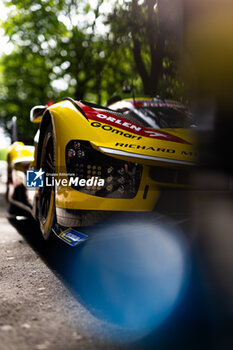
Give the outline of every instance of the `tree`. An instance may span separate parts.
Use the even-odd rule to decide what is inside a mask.
[[[154,95],[158,93],[165,97],[175,97],[176,91],[174,87],[179,86],[179,81],[176,76],[176,53],[174,36],[164,20],[165,4],[171,4],[172,0],[164,0],[124,1],[122,5],[115,1],[112,12],[106,13],[105,6],[110,0],[97,0],[93,6],[89,0],[4,0],[9,8],[8,20],[2,25],[14,48],[10,54],[5,54],[1,59],[0,116],[6,126],[8,120],[14,115],[20,116],[19,121],[19,134],[33,135],[34,129],[29,123],[29,111],[35,104],[45,104],[50,100],[56,101],[67,96],[77,99],[84,99],[103,104],[113,93],[119,93],[123,85],[133,85],[139,92]]]
[[[116,42],[131,48],[133,54],[135,69],[139,74],[143,85],[144,94],[155,96],[159,89],[165,97],[173,97],[175,85],[179,85],[177,77],[177,68],[176,66],[179,52],[178,47],[180,33],[174,30],[177,20],[177,16],[176,11],[172,11],[171,6],[174,8],[172,1],[166,0],[145,0],[143,1],[134,0],[125,2],[121,5],[116,3],[114,11],[110,16],[108,20],[113,34],[115,38]]]
[[[29,112],[33,105],[40,104],[45,104],[50,99],[55,99],[57,94],[51,85],[51,77],[54,65],[59,58],[55,50],[58,40],[66,35],[66,27],[60,23],[55,13],[52,8],[53,1],[50,0],[41,2],[14,0],[9,4],[10,8],[8,19],[3,25],[6,34],[14,47],[13,51],[9,54],[4,54],[1,60],[2,70],[2,79],[0,106],[1,106],[0,115],[3,119],[6,126],[8,120],[14,115],[19,116],[18,120],[19,134],[23,135],[32,136],[35,128],[29,124]]]
[[[98,0],[96,8],[91,8],[89,1],[83,0],[78,2],[71,0],[41,0],[37,1],[31,0],[13,0],[7,3],[10,9],[8,19],[3,25],[6,34],[14,45],[13,51],[9,54],[4,54],[1,60],[2,68],[2,84],[0,92],[1,96],[0,107],[1,105],[0,115],[5,122],[15,114],[19,116],[19,133],[23,135],[28,128],[28,135],[33,135],[34,131],[31,125],[29,127],[29,111],[35,104],[45,104],[50,100],[54,101],[69,96],[79,100],[86,98],[101,103],[104,98],[109,98],[108,93],[102,95],[102,91],[110,86],[113,92],[118,81],[121,77],[117,76],[115,85],[110,76],[117,68],[112,66],[118,64],[116,58],[119,54],[109,63],[110,53],[108,47],[107,35],[96,33],[96,21],[100,15],[99,9],[104,0]],[[111,63],[109,68],[105,65]]]

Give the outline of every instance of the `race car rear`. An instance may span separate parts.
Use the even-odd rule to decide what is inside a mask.
[[[189,187],[188,174],[195,167],[196,156],[192,130],[184,129],[158,129],[145,126],[131,118],[111,109],[85,102],[76,102],[68,98],[60,102],[47,107],[40,106],[32,109],[31,120],[38,123],[39,128],[34,140],[35,144],[33,149],[17,142],[11,147],[8,158],[9,168],[9,200],[14,204],[28,209],[35,218],[39,220],[42,233],[45,239],[49,238],[52,231],[59,232],[71,228],[89,225],[98,221],[102,217],[117,211],[150,211],[154,209],[159,198],[161,186],[178,187]],[[24,196],[16,199],[15,194],[19,186],[24,190]],[[30,187],[26,181],[29,173],[35,177]],[[39,187],[32,188],[37,181],[41,179]]]

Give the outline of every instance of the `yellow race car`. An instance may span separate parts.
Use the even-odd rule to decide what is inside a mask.
[[[179,187],[188,186],[187,175],[195,163],[196,159],[192,130],[188,128],[191,124],[188,115],[183,111],[182,118],[183,124],[176,127],[175,122],[173,127],[161,128],[156,121],[153,125],[153,113],[146,119],[140,114],[131,114],[124,110],[113,109],[82,101],[75,101],[69,97],[50,106],[36,106],[31,111],[30,118],[32,123],[38,123],[39,127],[34,139],[34,146],[27,146],[20,142],[15,142],[10,146],[8,156],[8,169],[7,198],[13,208],[19,208],[27,211],[40,222],[40,227],[44,238],[48,239],[54,231],[62,239],[71,245],[77,244],[87,237],[78,234],[81,226],[89,225],[99,220],[110,212],[119,211],[150,211],[154,209],[162,186]],[[127,102],[142,104],[151,109],[158,102],[160,110],[167,109],[178,120],[175,114],[184,107],[176,102],[170,104],[156,99],[141,99]]]

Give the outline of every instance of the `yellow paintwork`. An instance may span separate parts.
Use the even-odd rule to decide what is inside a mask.
[[[99,150],[99,146],[139,154],[157,157],[161,159],[156,161],[146,160],[140,158],[129,159],[133,162],[139,162],[143,164],[143,172],[138,193],[133,199],[127,199],[99,197],[80,192],[69,187],[57,187],[55,191],[55,202],[57,207],[62,208],[86,210],[141,211],[147,211],[153,209],[158,199],[160,193],[158,183],[152,180],[149,175],[150,165],[161,165],[172,166],[172,161],[179,160],[187,162],[187,164],[195,161],[194,147],[192,137],[190,131],[186,130],[164,130],[175,136],[180,137],[190,143],[189,144],[160,140],[153,138],[143,136],[138,139],[139,135],[134,133],[134,130],[126,131],[114,126],[115,131],[102,129],[102,126],[107,124],[103,121],[99,121],[98,127],[90,125],[97,120],[87,119],[75,107],[71,102],[65,100],[48,107],[52,120],[54,133],[56,173],[64,173],[58,179],[68,179],[64,174],[66,170],[65,151],[67,143],[71,140],[80,140],[91,141],[92,146]],[[18,142],[12,145],[9,154],[11,162],[23,157],[33,157],[32,149]],[[147,185],[149,189],[146,199],[142,199]],[[126,156],[117,156],[115,158],[128,159]],[[164,159],[169,161],[169,164],[163,164]],[[35,162],[31,161],[31,167],[33,168]],[[129,147],[124,144],[133,145]],[[37,154],[37,148],[34,153]],[[175,151],[173,154],[171,150]],[[112,160],[114,163],[114,156]]]
[[[70,187],[63,187],[57,188],[56,195],[56,206],[62,208],[89,210],[127,210],[131,211],[136,210],[151,210],[154,206],[159,196],[159,191],[148,176],[148,171],[145,167],[144,173],[137,196],[133,199],[127,199],[103,198],[94,196],[74,190]],[[65,149],[68,142],[73,139],[84,140],[94,140],[102,145],[106,145],[106,136],[105,131],[101,132],[96,132],[95,128],[90,129],[90,123],[68,100],[49,107],[49,110],[52,116],[55,133],[55,149],[56,169],[56,173],[64,173],[65,163]],[[146,200],[143,200],[144,187],[149,184],[150,189]],[[114,139],[119,141],[119,137],[116,136]],[[66,176],[61,177],[68,180]]]
[[[103,141],[103,139],[96,141],[91,141],[92,145],[97,147],[104,146],[104,147],[117,149],[122,151],[126,151],[135,154],[139,154],[137,161],[146,164],[156,165],[154,161],[149,162],[144,160],[140,159],[140,154],[157,157],[168,160],[178,160],[188,162],[193,162],[195,159],[194,147],[193,144],[185,144],[168,141],[143,137],[139,140],[121,137],[115,134],[113,134]],[[191,138],[190,131],[187,129],[185,135],[182,129],[182,138],[190,142]],[[169,130],[169,133],[175,136],[179,135],[179,131],[175,132]],[[103,134],[103,138],[106,134],[106,131],[101,131],[104,130],[98,127],[100,134]],[[114,127],[114,131],[116,129],[120,131],[118,128]],[[103,123],[100,124],[104,125]]]
[[[44,231],[45,235],[48,231],[51,220],[53,210],[54,200],[54,192],[52,189],[51,194],[51,196],[50,201],[48,213],[46,220]]]
[[[34,147],[30,146],[25,146],[23,142],[14,142],[13,144],[9,146],[8,151],[8,156],[11,164],[12,163],[19,162],[23,160],[27,161],[31,159],[32,161],[34,158]]]
[[[140,140],[135,139],[138,135],[134,134],[133,130],[127,131],[123,131],[123,133],[128,135],[128,137],[104,130],[100,127],[91,127],[92,122],[100,124],[102,126],[107,124],[91,120],[87,121],[83,115],[72,106],[70,102],[64,101],[49,108],[52,116],[55,132],[55,137],[59,137],[59,144],[55,138],[57,145],[56,149],[58,153],[56,155],[58,164],[65,165],[65,148],[68,142],[73,139],[86,140],[91,140],[92,145],[124,150],[132,153],[136,153],[174,160],[178,160],[190,162],[194,162],[196,158],[193,143],[192,135],[190,130],[169,129],[163,129],[163,131],[168,131],[172,135],[180,137],[191,144],[180,143],[151,138],[142,136]],[[128,147],[116,145],[117,143],[126,145],[126,143],[136,147]],[[122,129],[114,126],[114,130],[122,131]],[[148,161],[141,160],[144,165]],[[141,149],[144,146],[149,149]],[[176,153],[170,153],[173,149]],[[137,145],[140,149],[136,149]],[[155,150],[151,150],[152,146]]]
[[[39,116],[35,118],[35,120],[34,118],[32,122],[36,124],[41,123],[42,119],[42,116]]]
[[[151,155],[159,157],[165,157],[171,160],[175,158],[180,160],[191,161],[195,161],[193,145],[181,144],[144,137],[137,141],[114,133],[103,130],[101,127],[96,128],[90,126],[92,120],[88,120],[68,101],[63,101],[48,108],[52,116],[55,133],[55,145],[56,173],[64,172],[65,164],[65,150],[67,143],[71,140],[91,140],[92,145],[101,146],[123,150],[121,147],[116,147],[115,143],[125,142],[129,143],[130,139],[133,144],[150,146],[164,148],[171,148],[176,150],[176,155],[158,151],[156,152],[140,150],[141,154]],[[139,190],[137,196],[132,199],[125,199],[105,198],[97,197],[76,191],[69,187],[62,187],[57,189],[56,194],[56,205],[61,208],[80,209],[115,210],[152,210],[158,199],[159,195],[159,191],[157,183],[150,178],[148,172],[149,167],[145,166]],[[191,141],[191,135],[189,131],[182,131],[182,136],[186,141]],[[146,184],[150,186],[146,200],[142,199]],[[140,160],[145,164],[151,164],[151,162],[146,160]],[[179,136],[179,131],[172,131],[172,134]],[[140,153],[131,148],[129,152]],[[134,135],[134,132],[128,133]],[[157,163],[153,162],[154,166]],[[113,127],[115,129],[122,129]],[[184,152],[187,154],[180,154]]]
[[[8,173],[9,179],[8,177],[9,185],[8,183],[9,188],[8,192],[8,196],[12,198],[14,193],[15,187],[19,186],[23,184],[25,187],[26,181],[26,179],[25,170],[28,165],[33,163],[34,159],[34,147],[30,146],[25,146],[23,142],[14,142],[13,144],[8,147]]]
[[[58,188],[56,195],[56,205],[61,208],[77,209],[104,210],[116,210],[126,211],[143,210],[147,211],[152,209],[158,199],[159,195],[158,187],[151,180],[148,173],[149,169],[148,167],[144,167],[142,179],[139,190],[135,198],[131,199],[127,199],[99,197],[92,196],[75,190],[69,187],[62,187]],[[146,185],[150,186],[146,200],[143,199],[144,190]]]

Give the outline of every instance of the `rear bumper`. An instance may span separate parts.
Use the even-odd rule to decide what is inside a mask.
[[[137,194],[134,198],[116,198],[100,197],[81,192],[74,189],[70,187],[58,187],[56,191],[56,207],[60,209],[82,210],[89,211],[149,211],[153,210],[156,203],[159,197],[160,192],[157,184],[150,178],[149,173],[149,167],[144,166],[140,184]]]

